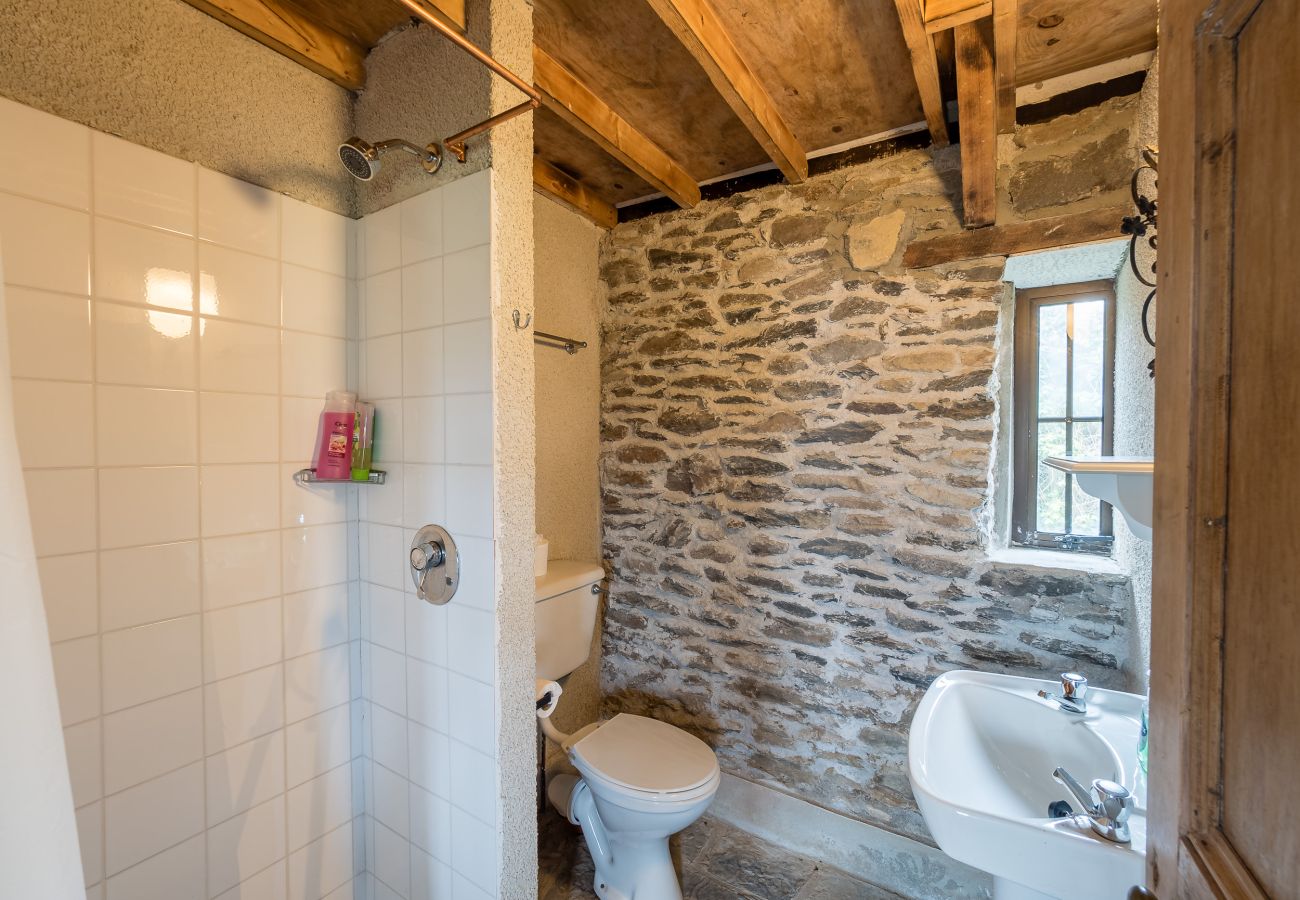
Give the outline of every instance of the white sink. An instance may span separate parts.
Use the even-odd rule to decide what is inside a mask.
[[[1087,714],[1070,714],[1036,695],[1040,688],[1054,694],[1060,687],[1056,682],[957,670],[941,676],[928,689],[913,720],[909,738],[909,778],[921,812],[939,847],[951,857],[994,875],[996,898],[1054,897],[1063,900],[1116,900],[1145,880],[1146,786],[1136,760],[1143,697],[1093,688],[1087,693]],[[1084,819],[1050,819],[1048,804],[1065,799],[1079,813],[1081,804],[1052,775],[1061,766],[1086,786],[1098,777],[1120,783],[1135,794],[1136,806],[1129,820],[1132,842],[1121,845],[1095,834]]]

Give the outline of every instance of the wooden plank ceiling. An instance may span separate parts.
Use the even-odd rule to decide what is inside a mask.
[[[777,167],[789,182],[806,178],[809,154],[909,130],[928,130],[935,145],[947,144],[953,101],[961,124],[965,223],[971,227],[993,224],[996,135],[1014,128],[1016,88],[1155,49],[1157,0],[799,0],[795,3],[743,0],[534,0],[535,80],[545,104],[533,114],[537,187],[608,227],[615,205],[661,192],[685,207],[700,201],[699,184],[757,167]],[[409,11],[394,0],[185,0],[350,90],[364,87],[364,57],[388,32],[410,21]],[[468,0],[423,0],[433,11],[462,30]],[[443,136],[402,135],[422,143]]]

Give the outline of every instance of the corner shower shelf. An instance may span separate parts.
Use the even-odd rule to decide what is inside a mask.
[[[349,478],[336,479],[318,478],[313,469],[307,468],[296,472],[293,477],[295,482],[299,484],[384,484],[386,480],[386,472],[372,469],[366,481],[360,481]]]

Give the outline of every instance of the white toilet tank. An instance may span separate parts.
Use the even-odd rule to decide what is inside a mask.
[[[550,562],[546,574],[535,579],[536,591],[536,674],[539,679],[556,680],[570,673],[583,664],[588,658],[599,605],[600,596],[596,589],[605,576],[602,568],[596,564],[561,560]]]

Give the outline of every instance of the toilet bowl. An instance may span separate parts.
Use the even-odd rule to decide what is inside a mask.
[[[669,850],[669,837],[696,822],[708,808],[719,788],[721,777],[715,754],[704,742],[671,725],[640,716],[620,714],[610,720],[586,727],[572,736],[562,736],[562,745],[581,777],[559,775],[551,777],[547,793],[551,804],[573,824],[581,826],[596,868],[593,888],[600,900],[679,900],[683,896]]]
[[[562,748],[579,775],[559,774],[548,777],[547,796],[554,807],[582,830],[596,868],[593,890],[601,900],[681,900],[682,892],[669,850],[669,837],[696,822],[709,807],[722,781],[716,755],[703,741],[674,726],[646,717],[624,714],[585,727],[571,735],[559,731],[548,716],[553,705],[539,718],[544,735]],[[537,678],[546,681],[559,680],[587,661],[604,575],[600,566],[556,560],[536,582]]]

